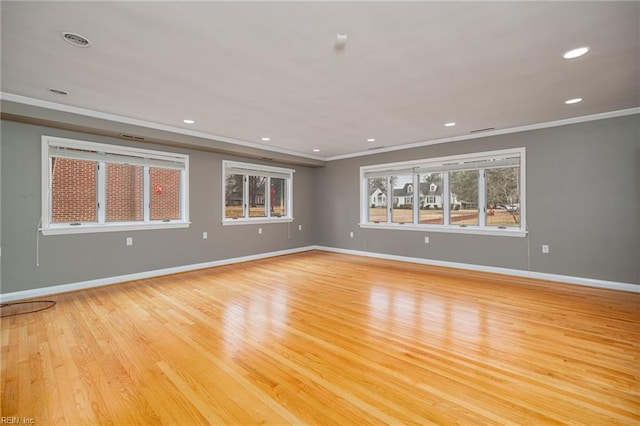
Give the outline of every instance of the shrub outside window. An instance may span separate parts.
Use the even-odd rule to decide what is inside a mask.
[[[365,166],[360,168],[361,182],[361,227],[467,233],[495,235],[526,236],[525,207],[525,148],[513,149],[379,165]]]
[[[188,155],[177,154],[46,136],[42,136],[42,231],[43,235],[185,227],[189,226],[188,215]]]
[[[223,165],[223,225],[274,222],[293,222],[292,209],[292,183],[294,170],[285,168],[230,161],[224,160]]]

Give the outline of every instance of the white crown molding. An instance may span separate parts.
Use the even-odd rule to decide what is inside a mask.
[[[298,152],[259,144],[217,135],[180,128],[109,113],[92,110],[84,108],[66,105],[34,98],[27,97],[4,92],[0,92],[0,99],[27,105],[69,113],[121,123],[190,136],[257,149],[289,155],[323,161],[325,160],[321,157]]]
[[[535,124],[478,133],[424,141],[384,148],[375,149],[347,154],[323,158],[324,161],[332,161],[396,151],[438,144],[475,139],[528,131],[548,128],[599,120],[625,116],[636,114],[640,114],[640,107],[627,109],[566,119]]]
[[[66,105],[4,92],[0,92],[0,99],[32,106],[75,114],[127,124],[211,140],[257,149],[289,155],[321,161],[332,161],[420,147],[451,142],[467,140],[547,128],[612,118],[636,114],[640,114],[640,107],[602,113],[560,120],[472,134],[423,141],[335,156],[325,157],[262,145],[237,139],[160,124],[119,115]]]

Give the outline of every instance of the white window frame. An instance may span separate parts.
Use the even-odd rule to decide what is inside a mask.
[[[364,228],[420,231],[522,237],[527,236],[526,210],[526,148],[517,148],[435,158],[365,166],[360,167],[360,227]],[[473,162],[486,162],[499,158],[518,158],[520,170],[520,223],[518,227],[510,227],[502,228],[486,225],[486,211],[485,194],[486,188],[484,174],[485,167],[479,165],[478,194],[478,225],[470,225],[462,226],[449,223],[450,204],[449,171],[463,170],[457,164]],[[368,221],[369,213],[369,193],[368,178],[410,173],[414,175],[414,183],[417,179],[416,175],[432,172],[443,172],[443,188],[442,199],[444,220],[444,224],[419,224],[415,213],[413,223],[393,223],[391,217],[391,209],[392,203],[387,205],[387,222],[372,222]],[[414,213],[418,211],[419,197],[414,197]]]
[[[189,227],[189,156],[181,154],[69,139],[42,135],[42,225],[40,229],[43,235],[73,234],[158,229],[183,228]],[[72,225],[68,223],[51,223],[52,207],[51,199],[52,181],[52,157],[60,157],[86,159],[97,162],[99,166],[97,181],[97,222],[82,222]],[[123,156],[127,157],[126,164],[143,165],[143,204],[144,220],[138,221],[106,222],[106,165],[113,162],[117,155],[121,163]],[[173,168],[181,171],[180,201],[181,218],[174,220],[150,220],[149,167]],[[73,149],[89,151],[78,154]]]
[[[293,210],[293,179],[294,169],[226,160],[223,160],[222,175],[222,226],[233,225],[259,224],[274,223],[286,223],[294,221]],[[226,218],[226,185],[225,178],[228,172],[244,176],[243,201],[243,205],[244,217],[234,218]],[[248,176],[259,176],[268,178],[265,185],[265,217],[249,217],[248,200]],[[271,196],[270,189],[270,178],[276,178],[285,179],[285,190],[286,216],[272,216],[269,208]]]

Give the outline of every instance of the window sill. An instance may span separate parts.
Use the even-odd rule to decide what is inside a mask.
[[[367,223],[359,223],[360,228],[377,229],[402,230],[411,231],[433,232],[465,234],[486,235],[496,236],[519,237],[526,237],[527,233],[519,228],[502,229],[494,228],[484,228],[469,226],[465,227],[455,226],[433,225],[425,225],[401,224],[387,223],[383,224]]]
[[[127,231],[150,230],[165,229],[186,228],[190,226],[191,222],[185,222],[178,221],[174,222],[163,222],[141,223],[126,223],[100,224],[84,224],[76,226],[62,225],[56,225],[40,229],[43,235],[55,235],[74,234],[93,233],[110,232]]]
[[[239,225],[262,224],[277,223],[289,223],[295,220],[292,218],[286,218],[265,218],[243,219],[245,218],[239,219],[226,219],[222,221],[222,226]]]

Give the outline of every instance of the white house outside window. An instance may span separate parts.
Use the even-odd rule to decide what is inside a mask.
[[[495,235],[526,236],[525,193],[525,148],[505,150],[361,167],[361,214],[360,227],[448,232],[473,233]]]

